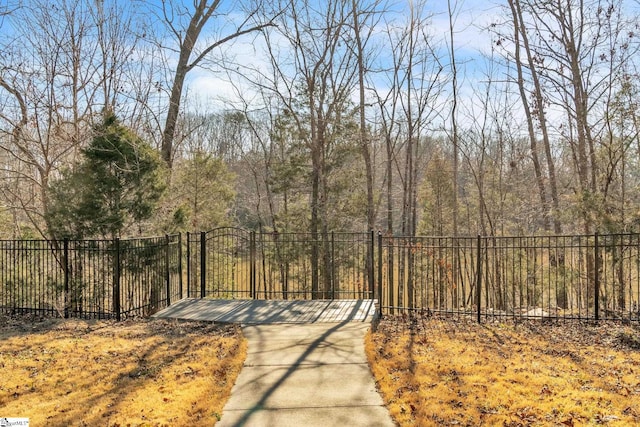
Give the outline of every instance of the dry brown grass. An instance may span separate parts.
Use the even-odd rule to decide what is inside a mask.
[[[640,425],[640,329],[613,325],[588,326],[576,324],[554,325],[533,322],[524,324],[477,324],[472,322],[390,319],[382,321],[377,330],[367,336],[366,348],[369,361],[381,392],[394,419],[402,426],[437,426],[441,425],[488,426],[578,426],[604,424],[624,426]]]
[[[105,426],[155,426],[172,425],[211,426],[217,421],[246,355],[246,343],[237,327],[215,325],[208,323],[151,320],[122,322],[67,320],[42,320],[27,322],[22,319],[10,319],[0,317],[0,417],[28,417],[34,426],[100,425]]]

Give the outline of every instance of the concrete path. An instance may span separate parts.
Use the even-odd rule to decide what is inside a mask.
[[[288,324],[260,324],[243,327],[243,332],[248,341],[249,346],[247,358],[217,425],[223,427],[237,426],[320,427],[334,426],[367,427],[375,426],[390,427],[394,425],[376,389],[364,352],[364,337],[371,322],[345,322],[338,323]]]
[[[244,336],[248,339],[248,355],[217,426],[226,427],[317,427],[339,426],[358,427],[392,427],[394,424],[377,391],[364,353],[364,337],[375,315],[376,300],[334,300],[290,301],[185,299],[155,314],[155,318],[169,318],[241,324]]]

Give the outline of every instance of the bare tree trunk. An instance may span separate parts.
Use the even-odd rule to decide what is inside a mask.
[[[539,159],[537,141],[533,119],[533,115],[529,106],[529,101],[526,92],[522,61],[520,50],[521,46],[520,37],[527,53],[527,58],[531,57],[529,49],[521,13],[518,0],[508,0],[511,9],[514,32],[514,38],[515,60],[517,71],[517,83],[527,123],[530,145],[530,151],[534,168],[536,183],[543,210],[543,224],[545,231],[550,231],[549,213],[549,209],[545,187],[545,182]],[[530,59],[529,64],[531,75],[537,75],[534,66]],[[536,83],[536,93],[540,86]],[[541,104],[538,108],[542,108]]]
[[[359,91],[359,143],[364,161],[365,167],[367,194],[367,206],[366,210],[367,230],[373,231],[375,226],[375,216],[374,193],[373,185],[374,183],[374,176],[369,139],[367,138],[368,133],[366,129],[365,92],[365,76],[366,68],[364,47],[363,44],[367,41],[362,39],[360,27],[360,20],[357,0],[352,0],[353,28],[357,50],[358,81]],[[369,277],[373,270],[373,245],[367,245],[367,250],[364,277],[368,288],[373,284],[373,277]],[[369,293],[373,293],[373,289],[366,289]]]
[[[454,42],[454,11],[451,4],[451,0],[447,0],[448,9],[449,29],[450,56],[452,79],[452,94],[451,117],[453,153],[453,233],[454,237],[458,237],[458,222],[459,210],[458,197],[459,191],[458,187],[459,179],[459,143],[458,138],[457,115],[458,92],[457,69]]]
[[[264,24],[260,24],[244,28],[245,21],[234,31],[226,36],[222,37],[200,50],[195,58],[191,61],[191,56],[202,31],[210,18],[218,13],[221,0],[194,0],[194,8],[186,30],[174,26],[173,17],[177,12],[173,10],[181,6],[174,3],[163,1],[163,18],[171,33],[177,37],[179,46],[179,57],[174,73],[166,119],[163,134],[161,149],[162,157],[171,168],[173,160],[175,132],[180,109],[181,98],[186,77],[191,70],[196,67],[215,49],[243,35],[258,31],[273,25],[271,21]],[[248,15],[253,16],[256,12],[255,10]]]
[[[387,200],[386,198],[387,222],[387,233],[389,237],[393,236],[393,227],[394,229],[393,220],[394,222],[393,215],[393,163],[395,155],[392,144],[392,139],[389,133],[390,131],[385,130],[385,134],[384,136],[387,156],[385,166],[386,164],[386,175],[387,185],[386,192]]]
[[[353,28],[357,51],[358,83],[359,103],[358,107],[359,119],[359,142],[365,166],[367,193],[367,211],[366,213],[368,230],[373,230],[375,226],[375,213],[373,184],[374,178],[370,147],[370,143],[367,136],[366,126],[365,97],[365,75],[366,69],[364,44],[367,40],[363,40],[360,28],[360,20],[357,0],[352,0]]]

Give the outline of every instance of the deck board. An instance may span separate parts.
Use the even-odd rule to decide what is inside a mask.
[[[184,299],[152,316],[156,318],[207,321],[222,323],[233,323],[245,325],[291,323],[291,324],[353,322],[371,322],[376,314],[376,300],[357,300],[353,299],[345,300],[227,300],[201,299]]]

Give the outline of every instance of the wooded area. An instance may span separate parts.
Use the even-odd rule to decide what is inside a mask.
[[[502,0],[476,7],[483,18],[490,14],[492,21],[471,23],[461,18],[472,6],[450,0],[441,12],[428,0],[393,5],[379,0],[278,0],[124,2],[114,0],[0,1],[0,238],[108,238],[201,230],[227,225],[267,232],[310,232],[316,251],[327,252],[330,231],[382,230],[385,235],[528,235],[638,232],[640,223],[640,143],[638,3],[626,0]],[[207,80],[219,90],[208,98],[193,92],[197,78]],[[465,45],[470,26],[488,45],[481,50]],[[323,263],[317,252],[312,261]]]

